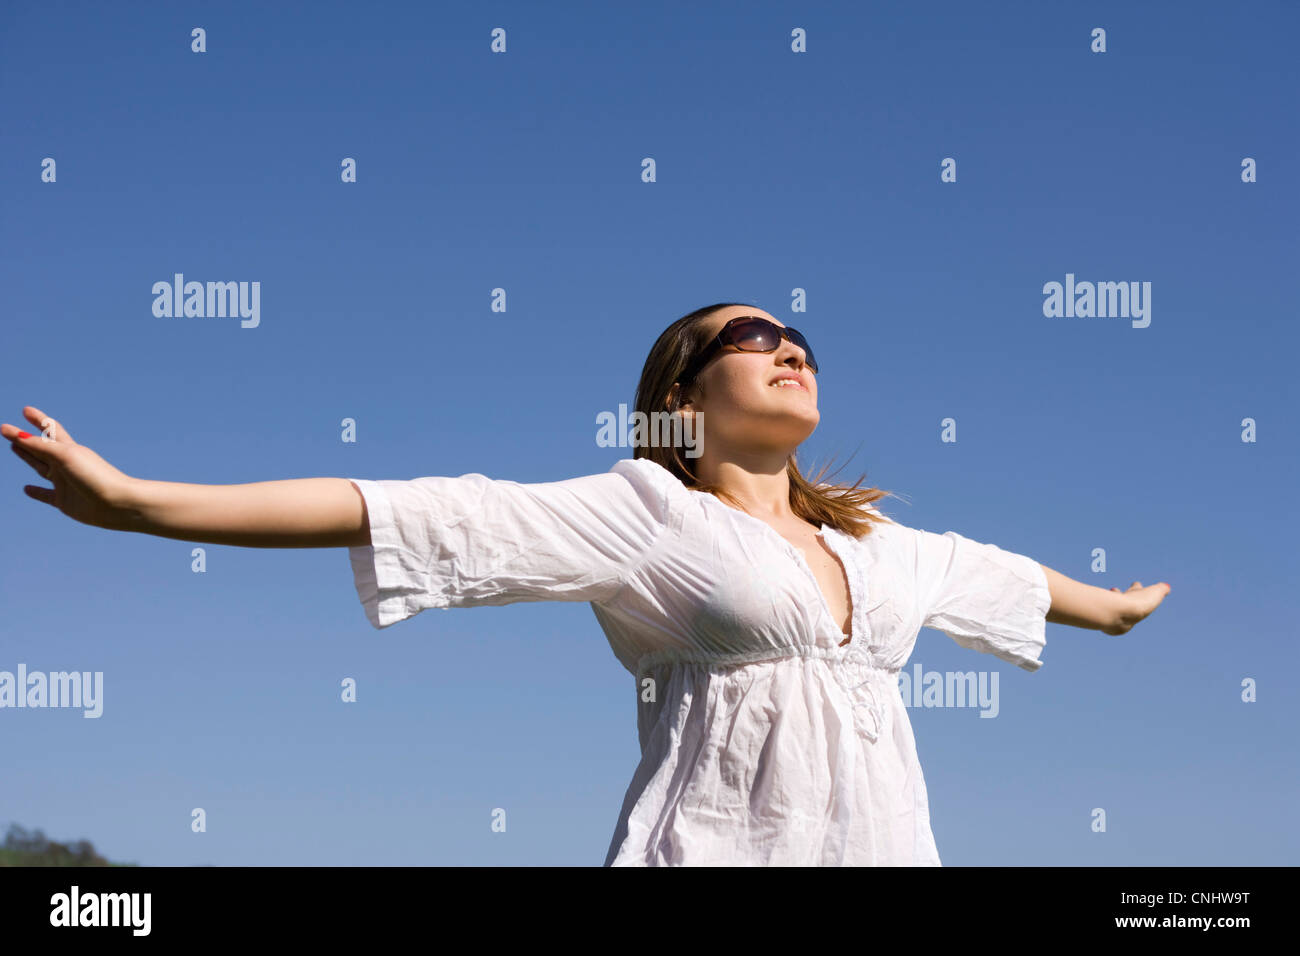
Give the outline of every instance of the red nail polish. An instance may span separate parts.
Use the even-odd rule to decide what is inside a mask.
[[[24,439],[33,437],[32,435],[24,431],[19,431],[18,437]]]

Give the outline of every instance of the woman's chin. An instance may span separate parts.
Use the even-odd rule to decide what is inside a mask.
[[[815,414],[811,417],[804,417],[789,423],[788,427],[782,430],[782,434],[790,444],[796,446],[801,444],[811,436],[819,423],[819,416]]]

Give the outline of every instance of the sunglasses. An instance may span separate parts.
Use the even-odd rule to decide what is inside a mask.
[[[783,338],[804,351],[805,361],[814,373],[818,373],[818,366],[807,341],[799,331],[788,326],[782,327],[760,316],[743,316],[728,321],[718,334],[687,367],[678,381],[689,383],[723,347],[732,346],[743,352],[770,353],[778,349]]]

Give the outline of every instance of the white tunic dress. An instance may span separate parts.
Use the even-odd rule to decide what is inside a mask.
[[[641,759],[626,795],[605,865],[941,865],[930,826],[926,788],[898,679],[923,625],[940,630],[965,647],[994,655],[1031,672],[1040,668],[1050,594],[1042,566],[1028,557],[962,537],[879,522],[860,540],[824,525],[820,534],[846,568],[852,611],[848,645],[802,552],[763,521],[689,488],[647,459],[623,459],[605,473],[546,483],[517,483],[473,474],[386,481],[351,479],[367,501],[372,545],[348,549],[357,593],[373,626],[382,629],[429,608],[467,607],[547,600],[589,601],[616,657],[636,678]]]

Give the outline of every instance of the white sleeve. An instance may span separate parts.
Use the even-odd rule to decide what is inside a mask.
[[[628,478],[612,471],[555,482],[526,484],[488,478],[481,474],[396,480],[350,479],[365,499],[372,544],[348,549],[356,589],[371,625],[382,629],[429,608],[474,607],[533,601],[604,601],[615,595],[663,530],[662,514],[652,492],[636,488]]]
[[[1045,645],[1045,623],[1051,600],[1046,575],[1039,563],[1026,556],[972,540],[952,531],[941,534],[906,528],[915,548],[916,593],[922,624],[943,632],[963,647],[996,656],[1029,671],[1036,671],[1043,663],[1038,659]]]

